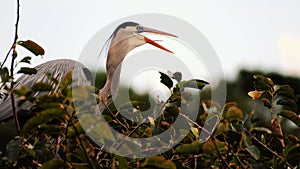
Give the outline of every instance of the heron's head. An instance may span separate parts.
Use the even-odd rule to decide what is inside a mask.
[[[122,49],[128,52],[133,49],[139,46],[143,45],[147,43],[152,45],[156,47],[171,53],[173,53],[173,52],[167,49],[153,40],[152,40],[141,34],[142,33],[146,32],[148,33],[162,35],[176,37],[175,35],[146,27],[134,22],[125,22],[117,27],[112,36],[113,36],[112,39],[110,49],[116,47],[120,51]]]
[[[143,35],[141,34],[145,32],[155,34],[175,37],[177,36],[164,32],[149,28],[143,26],[137,23],[131,22],[125,22],[117,27],[111,36],[111,41],[108,53],[108,55],[106,67],[108,75],[108,78],[111,78],[118,66],[120,66],[123,60],[127,54],[129,52],[133,49],[140,46],[148,43],[156,47],[171,53],[173,53],[173,52],[167,49],[153,40],[150,39]]]

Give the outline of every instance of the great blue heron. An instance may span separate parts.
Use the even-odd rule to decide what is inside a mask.
[[[120,65],[128,52],[135,48],[148,43],[161,49],[172,53],[171,51],[165,48],[154,41],[139,33],[146,32],[163,35],[171,36],[176,37],[175,35],[145,27],[137,23],[131,22],[125,22],[117,27],[110,37],[110,44],[107,56],[106,68],[107,74],[107,78],[106,83],[100,91],[102,97],[105,98],[111,94],[111,88],[113,78],[117,78],[117,82],[119,80],[120,72]],[[44,63],[35,67],[37,70],[37,74],[31,75],[24,75],[19,78],[16,82],[15,88],[18,88],[24,85],[30,87],[36,82],[42,81],[45,82],[49,82],[49,80],[45,73],[49,72],[53,76],[59,80],[63,78],[66,73],[72,70],[73,74],[73,84],[80,85],[92,84],[93,80],[90,71],[80,63],[76,61],[64,59],[55,60]],[[12,117],[13,113],[12,112],[11,101],[9,97],[7,97],[0,106],[0,122],[8,118]],[[21,107],[17,108],[17,111],[29,109],[30,104],[26,104]],[[16,102],[18,101],[18,98],[15,98]]]

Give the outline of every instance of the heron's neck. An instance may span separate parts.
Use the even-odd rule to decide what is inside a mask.
[[[106,94],[111,95],[115,95],[117,93],[119,86],[121,70],[122,62],[120,62],[117,67],[112,70],[106,70],[110,73],[107,73],[107,79],[104,87],[103,88],[103,92],[106,92]]]
[[[106,67],[107,74],[107,78],[106,82],[104,86],[100,91],[100,95],[103,100],[99,105],[100,111],[101,112],[108,106],[113,102],[112,97],[113,96],[117,93],[119,85],[121,69],[122,62],[129,51],[131,50],[126,43],[121,42],[117,44],[119,45],[113,45],[115,46],[111,47],[108,53]]]
[[[112,99],[113,98],[112,96],[116,94],[118,90],[120,77],[120,67],[115,70],[115,72],[114,76],[108,76],[106,82],[104,86],[100,91],[100,95],[102,100],[100,104],[100,108],[101,112],[103,110],[113,102]]]

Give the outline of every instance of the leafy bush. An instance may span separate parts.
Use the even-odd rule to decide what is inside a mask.
[[[248,93],[251,98],[263,103],[268,110],[272,117],[269,122],[271,127],[258,126],[253,124],[253,117],[251,113],[242,111],[235,102],[229,102],[222,108],[215,102],[208,100],[203,100],[196,121],[189,134],[174,148],[160,155],[141,159],[131,159],[115,155],[105,151],[93,143],[85,134],[76,117],[76,111],[73,106],[72,92],[70,86],[72,76],[70,71],[63,79],[59,90],[55,92],[51,85],[39,82],[34,84],[32,88],[20,88],[13,92],[22,98],[21,102],[30,101],[34,106],[29,110],[34,116],[27,120],[19,134],[12,138],[6,146],[6,150],[1,155],[1,168],[34,168],[38,167],[47,168],[110,168],[116,167],[123,168],[147,168],[151,167],[164,168],[207,168],[211,167],[224,168],[286,168],[299,166],[300,149],[299,138],[292,134],[286,135],[284,131],[286,130],[281,124],[288,122],[295,124],[298,128],[300,124],[297,101],[298,97],[294,95],[292,88],[287,85],[275,85],[272,80],[261,75],[254,76],[254,86],[255,90]],[[167,129],[180,113],[180,102],[184,99],[180,92],[180,85],[186,85],[188,82],[181,82],[171,88],[169,76],[162,74],[161,82],[169,86],[172,94],[165,107],[163,117],[153,124],[138,124],[121,116],[116,109],[104,112],[109,124],[123,134],[133,137],[149,137]],[[205,140],[200,140],[200,136],[207,117],[214,126],[215,130],[211,136]],[[210,107],[215,107],[219,113],[210,117],[208,111]],[[200,89],[207,84],[198,80],[198,85]],[[35,96],[35,92],[45,92],[52,93]],[[59,83],[56,79],[52,77],[52,83]],[[126,106],[121,106],[121,110],[126,110]],[[135,106],[142,103],[134,101]]]

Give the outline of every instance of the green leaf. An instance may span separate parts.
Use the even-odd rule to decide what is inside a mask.
[[[27,147],[25,147],[24,150],[27,155],[28,156],[34,158],[36,158],[36,154],[35,150]]]
[[[173,82],[171,78],[167,75],[161,72],[159,72],[160,74],[160,78],[161,80],[159,81],[170,89],[173,85]]]
[[[144,131],[141,137],[146,138],[152,137],[153,135],[152,129],[149,127],[147,127]]]
[[[129,168],[128,161],[126,160],[127,159],[121,156],[115,155],[117,156],[115,156],[119,163],[119,168],[125,169]]]
[[[176,169],[176,165],[171,161],[170,160],[166,160],[163,156],[154,156],[152,157],[145,158],[147,159],[140,165],[143,167],[149,166],[154,167],[158,167],[164,169]]]
[[[61,90],[63,90],[68,89],[66,88],[72,84],[72,74],[73,76],[72,71],[68,71],[64,76],[62,80],[61,81]]]
[[[76,137],[78,135],[76,134],[80,135],[85,133],[85,132],[82,127],[80,123],[81,122],[78,122],[76,123],[71,127],[68,128],[68,134],[70,138]]]
[[[216,135],[223,134],[227,134],[226,133],[228,129],[229,123],[226,121],[220,121],[220,122],[217,127],[216,132],[215,136]]]
[[[259,160],[260,158],[260,150],[254,145],[252,145],[246,148],[246,149],[252,156],[252,158],[253,156],[255,160]]]
[[[297,99],[296,98],[296,97],[294,93],[294,90],[288,85],[275,85],[274,88],[275,90],[274,97],[278,97],[283,96],[293,100]]]
[[[259,91],[266,91],[264,90],[268,91],[273,90],[274,82],[269,78],[262,75],[255,75],[253,76],[255,80],[254,83],[254,88]]]
[[[204,88],[202,87],[204,87],[209,84],[209,83],[203,80],[197,79],[192,79],[190,80],[181,82],[182,86],[187,88],[191,88],[200,89],[200,90]]]
[[[287,110],[282,110],[277,114],[288,119],[295,123],[299,128],[300,126],[300,119],[299,114],[298,116],[295,112]]]
[[[64,164],[64,161],[59,159],[53,159],[49,161],[46,162],[46,164],[45,162],[41,168],[42,169],[58,169],[63,168]]]
[[[220,154],[225,154],[227,151],[226,143],[224,142],[222,142],[216,139],[215,141],[214,139],[215,144],[214,144],[212,139],[209,140],[203,144],[203,151],[207,154],[216,153],[218,148],[218,151],[219,149]]]
[[[86,156],[85,156],[83,151],[79,148],[75,148],[75,149],[71,151],[73,152],[68,154],[68,159],[72,159],[70,160],[72,161],[86,162],[87,161]],[[78,142],[77,139],[76,141]]]
[[[183,144],[179,146],[175,149],[175,154],[197,154],[201,153],[201,149],[203,144],[198,141],[194,141],[190,144]]]
[[[21,73],[30,75],[38,73],[36,72],[38,71],[34,68],[25,67],[21,67],[21,69],[16,73]]]
[[[19,156],[19,149],[21,144],[21,140],[19,136],[16,136],[14,139],[9,142],[6,146],[7,154],[7,158],[9,162],[13,162],[17,160]]]
[[[14,93],[19,96],[24,96],[28,94],[29,91],[30,93],[30,88],[29,88],[25,86],[21,86],[21,87],[15,90]]]
[[[80,117],[80,121],[84,121],[85,122],[83,127],[87,129],[88,128],[88,130],[86,130],[86,132],[90,137],[99,139],[100,140],[105,139],[103,138],[110,140],[114,140],[115,138],[115,137],[111,128],[107,123],[107,122],[100,121],[94,116],[96,115],[90,114],[82,114]]]
[[[62,103],[64,99],[65,98],[61,96],[61,97],[57,95],[50,95],[47,94],[43,95],[37,98],[36,103],[37,104],[39,108],[46,109],[51,109],[56,108],[60,109],[62,107]]]
[[[44,55],[45,53],[44,49],[36,43],[30,40],[26,40],[28,41],[20,41],[19,40],[18,45],[22,46],[31,52],[35,55],[37,56],[40,55]]]
[[[34,83],[32,87],[32,91],[36,92],[41,91],[39,92],[47,91],[51,91],[52,90],[52,86],[48,83],[42,82],[37,82],[35,83]]]
[[[51,134],[60,134],[61,130],[62,127],[60,125],[54,124],[55,125],[47,124],[44,124],[40,125],[38,129],[44,133]]]
[[[58,119],[62,121],[67,117],[65,115],[69,114],[68,113],[66,110],[57,108],[52,108],[54,109],[49,109],[43,110],[43,111],[38,113],[33,117],[28,120],[25,124],[22,130],[23,133],[27,133],[28,135],[28,131],[35,130],[40,125],[50,121],[54,119]]]
[[[292,165],[296,165],[299,164],[300,156],[300,144],[290,144],[286,146],[283,152],[283,156],[284,155],[282,160],[281,160],[279,164],[280,166],[284,165],[284,163],[288,161],[288,162],[294,164]]]
[[[4,83],[9,81],[9,72],[7,67],[2,67],[4,68],[0,69],[0,73],[1,81],[2,82]]]
[[[242,138],[242,134],[234,130],[228,130],[226,134],[227,142],[233,145],[233,144],[238,143],[240,142]]]
[[[32,58],[29,56],[27,56],[23,58],[20,62],[26,63],[30,64]]]
[[[265,127],[255,127],[252,129],[260,132],[264,132],[268,134],[272,134],[272,131],[269,129]]]
[[[266,98],[262,98],[261,100],[264,104],[264,106],[270,109],[272,108],[272,103],[270,99]]]
[[[199,129],[195,127],[191,127],[191,131],[195,137],[197,141],[199,138],[200,134],[199,133]]]
[[[295,100],[289,99],[280,99],[282,100],[279,100],[278,99],[277,104],[281,105],[286,106],[291,110],[296,112],[298,108],[297,103],[296,104]]]
[[[232,107],[230,107],[227,112],[225,117],[230,121],[236,121],[234,120],[242,121],[243,119],[243,113],[238,107],[234,106]]]

